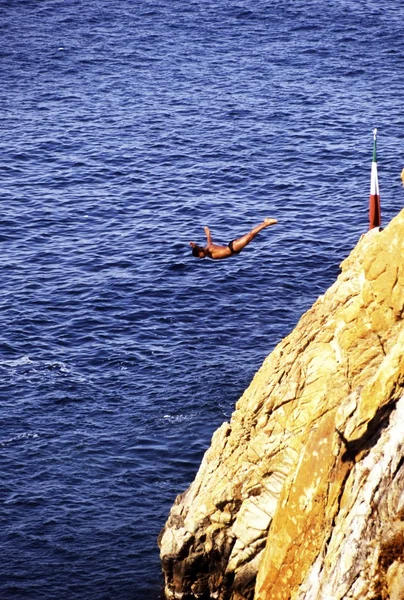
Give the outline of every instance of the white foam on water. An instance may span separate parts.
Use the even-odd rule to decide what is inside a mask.
[[[5,361],[0,361],[0,366],[15,368],[15,367],[22,366],[29,364],[33,364],[33,361],[28,357],[30,356],[24,356],[18,359]]]
[[[10,444],[30,439],[35,439],[39,437],[39,434],[30,432],[24,432],[20,434],[18,434],[10,438],[3,440],[0,441],[0,447],[4,447]]]

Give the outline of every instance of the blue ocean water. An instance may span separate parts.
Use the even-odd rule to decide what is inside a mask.
[[[336,278],[339,264],[367,228],[373,127],[378,127],[378,165],[384,226],[402,208],[403,128],[404,107],[402,81],[404,5],[386,0],[295,1],[291,3],[263,0],[92,0],[3,0],[0,4],[1,295],[0,374],[0,599],[5,600],[158,600],[162,584],[156,539],[175,497],[191,483],[214,430],[231,415],[235,403],[266,356],[295,325],[301,315]],[[264,230],[242,254],[226,261],[201,261],[190,256],[189,240],[204,242],[203,226],[209,224],[215,241],[227,243],[268,216],[278,218],[277,226]]]

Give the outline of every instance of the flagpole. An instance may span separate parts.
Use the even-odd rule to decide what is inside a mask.
[[[371,173],[370,200],[369,198],[369,229],[381,226],[381,220],[380,197],[378,180],[377,161],[377,130],[376,127],[373,131],[373,155]]]

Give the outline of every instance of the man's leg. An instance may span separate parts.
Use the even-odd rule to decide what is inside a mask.
[[[232,243],[232,247],[234,252],[240,252],[246,245],[252,241],[261,230],[269,226],[277,223],[276,219],[267,218],[260,224],[255,227],[249,232],[241,237],[236,239]]]

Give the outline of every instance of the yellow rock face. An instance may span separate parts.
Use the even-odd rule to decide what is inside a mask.
[[[231,420],[216,431],[193,485],[176,501],[160,540],[167,598],[213,597],[222,600],[317,599],[332,600],[346,597],[359,599],[389,598],[389,590],[398,597],[404,569],[404,528],[399,528],[404,516],[404,478],[401,465],[404,461],[404,290],[404,210],[382,232],[374,229],[365,235],[341,266],[342,272],[335,284],[304,314],[294,331],[278,345],[264,363],[237,404]]]

